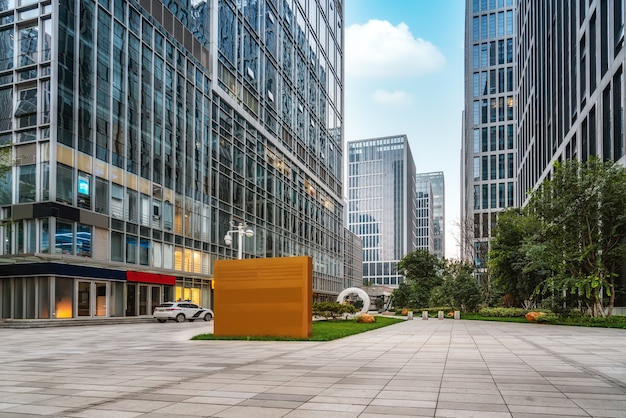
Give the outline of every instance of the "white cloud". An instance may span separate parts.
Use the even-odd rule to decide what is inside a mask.
[[[383,105],[399,105],[410,104],[411,100],[410,96],[406,92],[402,91],[394,91],[392,92],[378,89],[373,94],[373,98],[376,103]]]
[[[445,58],[435,45],[423,39],[414,37],[405,23],[394,26],[389,21],[371,20],[363,25],[354,24],[348,27],[345,33],[345,64],[347,76],[366,77],[383,77],[416,76],[436,71],[445,65]]]

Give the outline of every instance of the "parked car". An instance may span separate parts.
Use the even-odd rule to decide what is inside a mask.
[[[167,302],[157,306],[154,311],[154,317],[158,322],[163,323],[169,320],[174,320],[177,322],[184,322],[186,319],[192,322],[197,319],[202,319],[206,321],[210,321],[213,319],[214,315],[212,310],[187,301],[178,301],[176,302]]]

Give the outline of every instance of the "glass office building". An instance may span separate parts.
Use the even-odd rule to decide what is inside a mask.
[[[226,245],[223,238],[233,223],[245,222],[255,235],[243,238],[243,257],[312,256],[314,267],[314,293],[318,299],[330,298],[344,288],[344,271],[342,206],[343,6],[341,0],[178,0],[0,0],[0,143],[13,164],[2,177],[0,200],[0,318],[49,318],[150,315],[155,304],[181,297],[210,307],[213,264],[216,259],[237,257],[237,250]]]
[[[413,158],[406,135],[348,141],[348,229],[362,239],[363,259],[363,281],[369,285],[386,285],[396,288],[404,278],[396,270],[396,263],[409,253],[416,250],[416,171]]]
[[[500,210],[518,205],[517,178],[517,147],[515,139],[517,132],[517,31],[516,0],[466,0],[465,62],[465,107],[463,127],[462,166],[461,250],[462,258],[474,263],[479,275],[486,272],[490,236]]]
[[[424,204],[428,203],[429,214],[422,212],[422,216],[432,216],[431,225],[428,230],[424,229],[425,225],[421,226],[421,233],[419,222],[420,216],[419,212],[420,208],[420,204],[418,203],[418,247],[420,247],[419,241],[421,236],[424,239],[426,231],[430,233],[428,236],[432,244],[427,244],[428,246],[432,245],[432,253],[441,259],[445,258],[445,180],[443,172],[430,172],[426,173],[417,173],[418,202],[420,198],[419,193],[421,187],[422,191],[430,191],[428,198],[428,202],[423,201],[421,208],[425,207]],[[422,199],[426,200],[426,196],[422,196]]]

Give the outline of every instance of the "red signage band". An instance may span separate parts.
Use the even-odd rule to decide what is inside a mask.
[[[176,278],[175,276],[155,274],[153,273],[138,272],[134,271],[127,271],[126,274],[127,281],[132,282],[136,282],[156,284],[172,285],[176,285]]]

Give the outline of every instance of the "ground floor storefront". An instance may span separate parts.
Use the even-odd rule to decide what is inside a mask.
[[[183,277],[147,272],[131,271],[49,262],[5,265],[0,266],[0,319],[54,319],[151,316],[155,307],[164,302],[184,299],[205,307],[212,307],[211,278]]]

